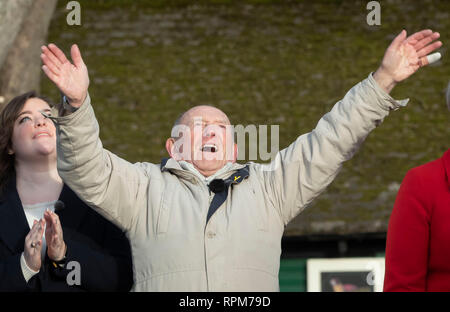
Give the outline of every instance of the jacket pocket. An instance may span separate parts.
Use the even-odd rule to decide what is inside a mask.
[[[157,225],[156,230],[157,234],[163,234],[167,232],[168,231],[170,216],[171,204],[173,196],[173,194],[170,190],[174,188],[169,185],[164,189],[161,199],[161,202],[158,217]]]

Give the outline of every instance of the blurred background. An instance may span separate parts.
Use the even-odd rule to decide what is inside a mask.
[[[404,176],[409,169],[440,157],[449,147],[449,116],[445,101],[445,90],[450,78],[447,50],[450,43],[450,0],[381,0],[381,25],[369,26],[367,20],[369,1],[343,0],[292,1],[270,0],[207,0],[199,1],[177,0],[86,0],[78,1],[81,7],[81,25],[67,25],[67,15],[72,11],[66,8],[69,0],[0,0],[0,102],[4,104],[14,96],[34,88],[58,103],[59,92],[40,70],[40,45],[53,42],[69,54],[71,44],[78,43],[89,70],[91,84],[89,90],[99,123],[104,147],[132,162],[143,161],[158,163],[166,154],[164,144],[174,121],[181,112],[195,105],[205,104],[217,106],[229,115],[232,124],[279,125],[281,150],[299,136],[312,130],[320,118],[354,85],[376,70],[390,41],[404,28],[410,34],[425,28],[440,32],[444,45],[439,51],[443,56],[441,61],[421,70],[409,79],[395,88],[392,94],[395,99],[411,98],[408,106],[392,113],[369,137],[354,158],[345,164],[341,172],[328,189],[286,228],[280,273],[280,287],[282,291],[306,291],[306,258],[383,257],[387,227],[396,194]]]

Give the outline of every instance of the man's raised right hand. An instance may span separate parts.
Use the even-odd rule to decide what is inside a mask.
[[[68,99],[70,104],[74,107],[80,107],[87,96],[87,92],[89,84],[88,70],[82,59],[80,51],[76,44],[72,45],[71,50],[71,57],[73,64],[68,60],[63,52],[54,44],[50,44],[47,46],[41,46],[42,53],[41,56],[43,63],[42,69],[50,80],[53,81],[60,90]]]

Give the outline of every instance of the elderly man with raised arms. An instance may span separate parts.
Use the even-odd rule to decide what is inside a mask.
[[[281,240],[285,226],[296,216],[333,181],[345,161],[351,158],[371,131],[378,126],[391,111],[406,105],[407,100],[395,101],[389,94],[395,85],[409,77],[431,60],[427,55],[440,47],[439,34],[430,30],[424,30],[407,37],[405,30],[396,37],[386,51],[380,67],[355,86],[322,118],[311,132],[300,136],[289,146],[279,152],[270,164],[240,164],[236,162],[237,148],[228,132],[230,122],[226,114],[217,108],[206,106],[193,107],[179,118],[174,129],[180,126],[183,131],[174,131],[165,144],[170,157],[160,164],[144,163],[131,164],[103,148],[99,136],[99,128],[88,91],[88,72],[77,46],[73,45],[71,51],[72,64],[57,46],[52,44],[42,47],[43,70],[67,98],[66,112],[55,119],[58,133],[58,170],[64,181],[91,207],[126,231],[131,243],[133,256],[135,291],[279,291],[278,275],[281,250]]]

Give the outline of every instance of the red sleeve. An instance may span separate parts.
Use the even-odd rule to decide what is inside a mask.
[[[426,287],[429,241],[429,213],[425,199],[427,198],[427,190],[421,182],[421,171],[414,169],[408,172],[403,181],[397,196],[388,227],[385,258],[386,262],[384,286],[384,291],[425,291]]]

